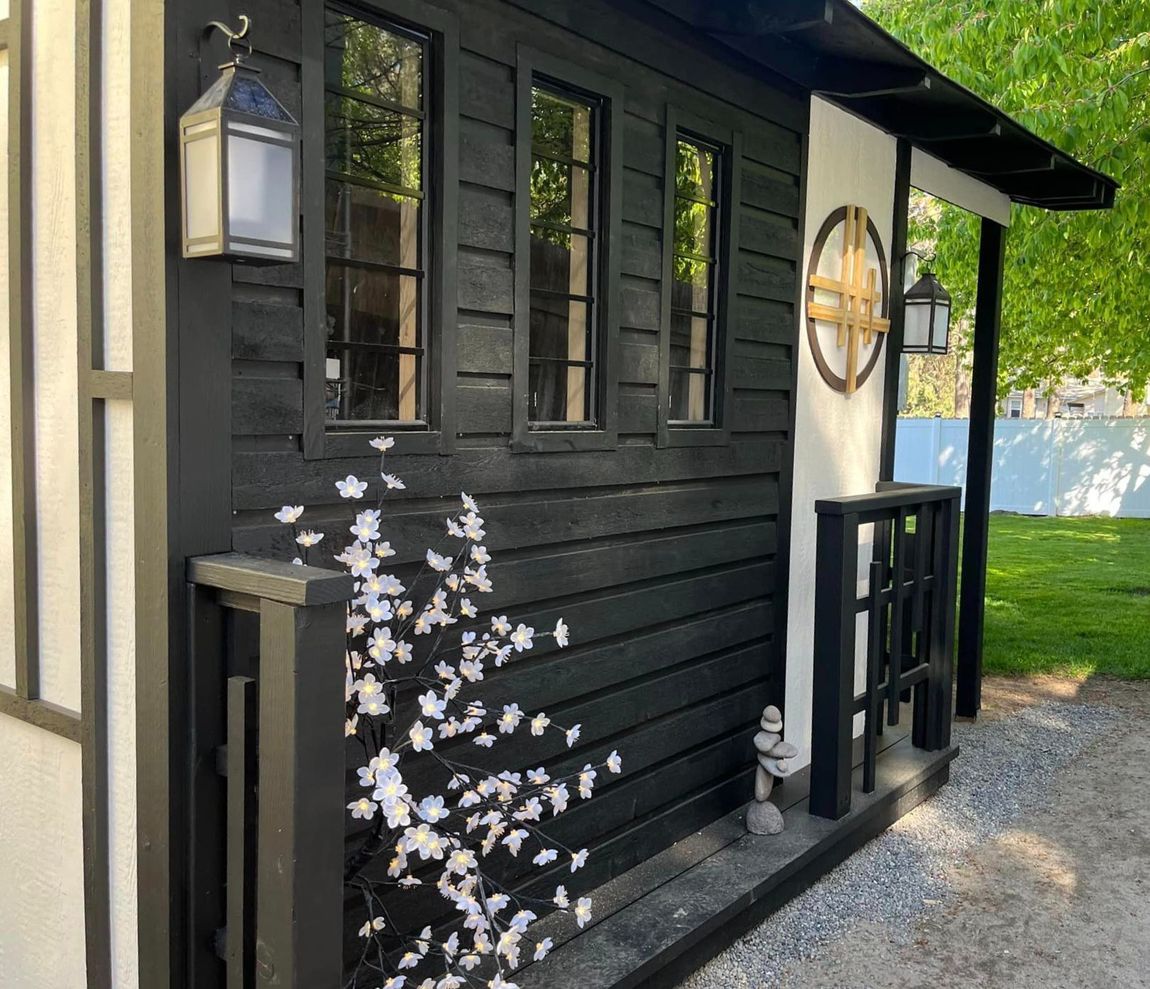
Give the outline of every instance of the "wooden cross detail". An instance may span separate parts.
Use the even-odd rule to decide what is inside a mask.
[[[877,288],[878,269],[866,265],[866,248],[868,229],[868,214],[864,207],[847,206],[841,260],[841,272],[838,280],[811,272],[809,284],[812,290],[820,289],[833,292],[839,296],[839,305],[827,305],[811,300],[808,304],[808,318],[833,323],[837,329],[837,346],[847,346],[846,393],[853,393],[857,388],[859,337],[869,346],[877,333],[888,333],[890,321],[880,315],[882,298]]]

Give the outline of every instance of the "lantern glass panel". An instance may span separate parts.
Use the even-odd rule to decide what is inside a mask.
[[[945,354],[948,350],[948,334],[950,307],[947,303],[939,302],[934,305],[934,318],[932,348],[932,352],[939,354]]]
[[[295,220],[294,197],[293,152],[290,146],[245,136],[233,132],[228,134],[228,188],[229,230],[231,237],[279,243],[290,249],[293,239],[293,224]]]
[[[187,141],[184,150],[185,185],[186,237],[190,240],[219,237],[220,208],[219,167],[219,134],[214,124],[207,124],[213,131],[207,136]]]
[[[928,303],[908,301],[905,307],[904,337],[903,346],[905,350],[915,352],[925,352],[930,346],[931,319],[932,306]]]

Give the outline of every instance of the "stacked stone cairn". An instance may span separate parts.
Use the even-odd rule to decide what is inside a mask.
[[[769,801],[775,778],[783,779],[793,772],[787,761],[798,755],[795,746],[781,740],[783,726],[781,713],[775,705],[768,705],[763,712],[760,723],[760,729],[753,738],[759,764],[756,769],[754,800],[748,808],[746,826],[751,833],[759,835],[774,835],[782,832],[784,827],[783,816],[777,806]]]

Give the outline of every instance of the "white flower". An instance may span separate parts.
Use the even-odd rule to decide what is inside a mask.
[[[412,649],[411,645],[402,640],[396,643],[393,653],[394,657],[399,664],[404,664],[410,661],[412,657]]]
[[[405,591],[405,587],[394,574],[385,574],[380,577],[383,592],[389,596],[393,597],[397,597]]]
[[[424,717],[433,718],[437,720],[442,720],[444,716],[444,711],[446,707],[446,701],[438,698],[434,691],[430,691],[418,697],[421,713]]]
[[[547,728],[551,723],[551,719],[546,716],[542,711],[532,719],[530,724],[531,734],[534,736],[542,736]]]
[[[381,476],[386,485],[387,489],[397,489],[401,490],[405,489],[405,484],[396,476],[392,474],[382,473]]]
[[[370,509],[357,514],[355,524],[350,527],[350,531],[357,539],[366,544],[379,538],[379,527],[380,511]]]
[[[446,528],[449,535],[455,538],[465,539],[465,534],[462,528],[456,519],[450,517],[446,519]]]
[[[513,733],[518,726],[524,715],[519,709],[518,705],[514,703],[509,705],[504,705],[503,712],[499,720],[499,732],[508,734]]]
[[[398,975],[388,979],[383,985],[382,989],[403,989],[406,985],[406,976],[402,975]]]
[[[574,912],[579,927],[582,929],[591,918],[591,901],[588,897],[583,897],[578,900]]]
[[[297,522],[301,516],[304,510],[304,505],[297,506],[285,505],[273,516],[280,522],[286,524],[293,524]]]
[[[585,765],[578,778],[578,787],[581,798],[585,800],[591,798],[595,778],[597,774],[590,764]]]
[[[377,932],[384,929],[385,925],[385,919],[377,916],[365,922],[358,932],[361,937],[369,937],[373,932]]]
[[[534,628],[529,627],[524,624],[520,623],[510,637],[510,640],[514,646],[516,651],[519,652],[532,649],[533,645],[532,639],[534,635]]]
[[[394,446],[395,441],[393,437],[379,436],[370,441],[370,446],[382,453]]]
[[[385,806],[384,811],[387,821],[388,827],[394,829],[408,826],[411,822],[409,807],[407,803],[402,801],[396,801]]]
[[[578,852],[571,855],[572,860],[570,870],[572,874],[585,865],[588,855],[588,849],[584,848]]]
[[[441,836],[430,828],[428,824],[421,824],[416,828],[408,827],[404,833],[403,845],[406,852],[417,851],[422,861],[431,858],[439,860],[444,857],[443,845]]]
[[[359,481],[354,475],[348,475],[345,480],[336,482],[336,486],[341,496],[346,499],[358,499],[362,498],[368,483]]]
[[[565,886],[560,885],[556,887],[556,892],[553,901],[558,908],[565,909],[569,906],[569,898]]]
[[[537,943],[535,951],[533,955],[533,960],[540,961],[544,959],[553,947],[553,940],[549,937],[545,937],[543,941]]]
[[[492,634],[499,636],[505,636],[510,633],[511,627],[507,619],[507,615],[501,616],[492,616],[491,622]]]
[[[568,749],[571,748],[579,738],[581,733],[581,724],[576,724],[565,732]]]
[[[317,545],[324,537],[324,533],[318,533],[312,530],[307,530],[296,536],[296,542],[302,546],[307,547],[311,547]]]
[[[543,866],[549,864],[557,859],[558,853],[556,849],[544,849],[537,854],[532,860],[533,864],[537,866]]]
[[[375,555],[380,559],[396,555],[396,551],[392,549],[389,541],[384,541],[377,544],[375,550]]]
[[[611,752],[606,761],[607,768],[611,773],[616,774],[621,773],[621,758],[616,750]]]
[[[472,512],[462,516],[460,520],[463,524],[463,531],[468,538],[477,543],[483,538],[486,533],[482,527],[484,520]]]
[[[398,644],[391,637],[390,629],[386,627],[376,627],[369,638],[367,652],[376,662],[385,663],[391,658]]]
[[[486,548],[480,545],[473,545],[470,550],[470,558],[478,565],[483,565],[489,562],[491,557]]]
[[[488,989],[519,989],[518,984],[504,980],[501,974],[496,974],[495,978],[488,982]]]
[[[494,745],[495,737],[486,732],[484,732],[474,738],[474,744],[481,747],[490,748]]]
[[[397,968],[402,969],[416,967],[422,959],[422,956],[414,952],[407,951],[401,956],[397,964]]]
[[[464,507],[468,511],[474,513],[478,513],[480,510],[478,505],[474,498],[465,492],[461,492],[461,500]]]
[[[378,809],[377,803],[365,797],[361,798],[348,804],[347,807],[351,812],[352,819],[362,819],[366,821],[370,821]]]
[[[427,750],[433,749],[433,736],[431,730],[425,727],[420,721],[416,721],[409,731],[409,737],[412,743],[413,751],[417,752]]]
[[[478,611],[472,603],[469,598],[462,598],[459,605],[460,613],[466,617],[473,618],[477,617]]]
[[[527,777],[530,783],[541,786],[551,781],[543,766],[539,768],[527,771]]]
[[[510,901],[509,897],[503,893],[496,893],[487,899],[486,904],[489,911],[493,913],[497,913],[506,907]]]
[[[361,697],[357,712],[361,714],[366,714],[373,717],[378,717],[389,713],[390,709],[389,705],[378,695]]]
[[[458,847],[448,858],[446,864],[448,871],[461,875],[465,875],[472,870],[476,869],[478,865],[474,853],[468,849]]]
[[[372,622],[378,624],[393,619],[393,614],[391,602],[385,598],[381,598],[371,593],[367,598],[364,604],[364,610]]]
[[[506,846],[512,856],[517,856],[522,846],[523,841],[530,835],[527,831],[521,829],[517,829],[512,831],[503,838],[502,844]]]
[[[433,569],[439,572],[445,572],[451,568],[452,560],[437,553],[428,548],[426,555],[426,561]]]
[[[359,693],[361,701],[368,697],[382,695],[384,684],[378,681],[373,674],[367,673],[363,678],[354,682],[352,689]]]
[[[552,634],[554,637],[558,646],[562,648],[567,646],[569,642],[568,634],[570,630],[561,617],[559,619]]]

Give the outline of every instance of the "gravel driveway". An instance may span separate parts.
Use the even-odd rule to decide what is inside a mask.
[[[977,725],[956,724],[955,736],[962,749],[948,786],[682,984],[682,989],[929,987],[951,984],[1037,989],[1096,987],[1150,987],[1150,683],[1044,680],[987,680],[984,689],[984,714]]]

